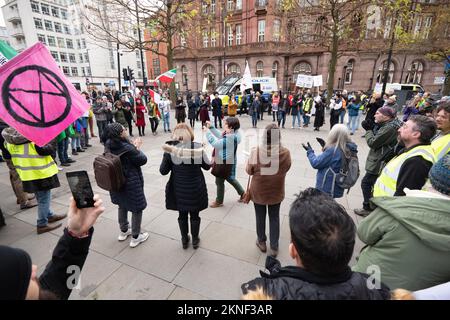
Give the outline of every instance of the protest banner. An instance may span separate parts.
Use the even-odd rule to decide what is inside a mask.
[[[296,86],[298,87],[307,88],[312,88],[313,86],[313,77],[311,76],[299,74],[297,78]]]

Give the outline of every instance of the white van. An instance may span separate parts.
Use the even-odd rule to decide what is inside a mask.
[[[386,83],[386,92],[393,90],[397,98],[396,101],[399,107],[399,111],[405,106],[406,102],[413,98],[417,93],[423,93],[424,91],[423,86],[416,84],[410,84],[390,83]],[[374,93],[381,93],[383,84],[381,83],[376,83],[374,90]]]

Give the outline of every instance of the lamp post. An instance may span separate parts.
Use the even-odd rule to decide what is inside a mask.
[[[122,55],[119,51],[119,43],[117,43],[117,53],[118,69],[118,76],[119,92],[122,93],[121,79],[121,75],[120,71],[121,73],[120,60],[120,56]]]
[[[87,59],[88,57],[89,71],[89,75],[91,79],[91,85],[93,82],[92,70],[90,61],[89,52],[90,49],[86,49]]]
[[[142,43],[140,27],[139,22],[139,18],[138,5],[137,0],[135,0],[136,15],[137,23],[138,38],[139,44],[140,55],[142,74],[143,78],[144,92],[144,98],[145,106],[147,103],[147,90],[146,85],[147,83],[145,73],[145,69],[143,56]]]

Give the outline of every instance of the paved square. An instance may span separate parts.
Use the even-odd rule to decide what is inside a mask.
[[[147,136],[143,137],[144,143],[142,149],[148,157],[148,163],[143,169],[148,207],[144,212],[142,228],[151,234],[147,242],[133,249],[128,246],[128,241],[118,243],[117,207],[111,203],[109,194],[96,186],[93,174],[93,158],[104,150],[97,139],[91,139],[92,149],[73,157],[77,162],[59,173],[61,187],[52,191],[52,209],[57,213],[65,213],[70,195],[65,171],[88,170],[95,193],[100,193],[107,209],[96,225],[89,255],[81,276],[81,287],[72,292],[71,299],[240,299],[240,284],[259,275],[258,270],[263,269],[266,255],[261,253],[255,245],[256,236],[253,204],[240,204],[236,193],[230,185],[226,185],[224,207],[213,209],[209,208],[200,213],[202,220],[200,235],[201,240],[199,250],[182,250],[177,221],[177,212],[165,210],[165,186],[170,176],[160,176],[159,167],[163,152],[160,146],[171,137],[164,133],[161,126],[157,136],[152,135],[147,124]],[[10,184],[6,163],[0,165],[0,192],[3,196],[1,205],[6,217],[7,226],[0,230],[0,244],[26,249],[42,272],[61,233],[63,228],[38,236],[35,230],[37,208],[20,211]],[[291,116],[287,118],[286,129],[282,130],[282,143],[291,151],[292,165],[286,179],[286,197],[281,206],[280,222],[281,226],[279,258],[284,265],[293,263],[287,252],[289,241],[288,213],[290,204],[298,191],[307,187],[314,187],[316,171],[311,168],[301,143],[310,142],[317,153],[321,149],[314,137],[326,138],[329,126],[327,114],[327,123],[320,132],[314,132],[312,127],[291,129]],[[238,149],[238,162],[237,177],[244,189],[248,178],[244,169],[246,159],[244,149],[258,142],[257,132],[246,128],[251,128],[251,118],[247,116],[239,117],[244,138]],[[353,209],[362,206],[362,195],[359,181],[349,194],[338,200],[345,207],[356,223],[362,218],[353,215]],[[361,172],[360,180],[364,174],[364,163],[369,149],[361,136],[364,132],[361,127],[353,137],[358,146]],[[213,176],[208,172],[204,172],[210,201],[214,200],[216,190]],[[206,143],[197,121],[195,132],[197,141]],[[265,120],[258,122],[258,128],[262,129],[272,121],[266,114]],[[358,239],[351,264],[362,246]],[[176,122],[171,118],[172,129]],[[209,155],[213,150],[208,146]]]

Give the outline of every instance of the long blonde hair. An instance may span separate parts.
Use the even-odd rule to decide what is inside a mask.
[[[194,134],[192,128],[185,123],[180,123],[175,126],[172,136],[172,139],[180,141],[184,143],[190,142],[194,140]]]
[[[329,133],[324,148],[325,149],[332,147],[336,149],[337,148],[341,149],[344,153],[347,157],[348,156],[347,151],[346,144],[351,141],[348,128],[343,124],[335,124]]]

